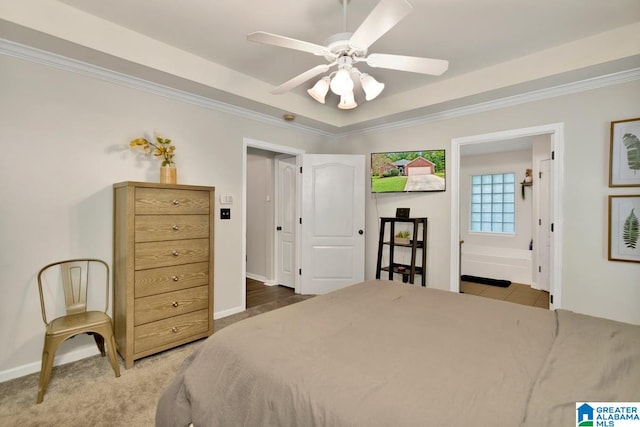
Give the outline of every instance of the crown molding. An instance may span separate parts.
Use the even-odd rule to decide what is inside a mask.
[[[346,136],[365,133],[370,133],[416,126],[433,122],[466,116],[494,110],[506,108],[528,103],[582,92],[634,81],[640,79],[640,68],[633,69],[565,84],[489,101],[469,105],[424,115],[416,118],[401,120],[381,125],[368,127],[364,129],[341,133],[340,136]]]
[[[623,71],[511,96],[419,116],[415,118],[394,121],[394,122],[368,126],[358,129],[341,132],[329,132],[297,123],[285,122],[274,117],[251,110],[211,99],[94,65],[4,39],[0,39],[0,54],[33,62],[154,94],[205,108],[219,111],[282,128],[292,128],[308,133],[333,139],[353,135],[378,132],[410,127],[510,107],[527,103],[596,89],[633,81],[640,79],[640,68]]]
[[[294,128],[304,132],[331,138],[336,137],[334,133],[327,132],[308,126],[284,121],[280,119],[248,109],[236,106],[156,83],[98,66],[14,42],[4,39],[0,39],[0,54],[37,63],[51,67],[131,88],[209,109],[223,112],[271,125],[289,129]]]

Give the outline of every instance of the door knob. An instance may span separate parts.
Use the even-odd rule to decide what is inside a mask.
[[[276,230],[279,231],[283,230],[282,229],[282,227],[281,226],[277,226]]]
[[[361,228],[358,232],[358,234],[363,235],[364,233],[364,232]]]

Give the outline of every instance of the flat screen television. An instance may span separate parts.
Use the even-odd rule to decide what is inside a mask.
[[[446,190],[445,167],[445,149],[437,150],[407,151],[371,153],[371,193],[395,193],[418,192],[441,192]]]

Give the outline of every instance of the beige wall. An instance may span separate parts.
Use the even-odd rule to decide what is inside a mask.
[[[35,277],[39,268],[51,261],[85,255],[112,261],[112,184],[121,181],[158,181],[159,162],[134,153],[127,145],[130,139],[155,130],[172,139],[177,147],[176,160],[179,183],[216,186],[216,193],[234,196],[231,220],[219,221],[220,200],[216,200],[215,241],[215,313],[241,310],[243,263],[242,242],[243,138],[250,138],[274,144],[293,147],[311,153],[323,151],[327,137],[286,125],[272,124],[180,101],[31,62],[0,55],[0,105],[2,154],[0,160],[1,195],[5,201],[0,208],[0,233],[2,245],[0,252],[0,282],[3,286],[0,307],[0,381],[17,374],[38,371],[44,328],[41,318]],[[64,357],[82,348],[95,349],[88,341],[80,339],[65,342],[58,354]]]
[[[640,263],[607,261],[607,196],[611,194],[640,194],[640,188],[608,188],[609,130],[611,121],[640,116],[640,104],[635,94],[640,93],[640,82],[635,81],[589,91],[572,94],[447,120],[419,123],[410,126],[340,137],[334,144],[334,152],[365,154],[391,150],[446,149],[449,155],[452,139],[495,132],[559,123],[564,123],[563,206],[563,217],[555,222],[563,227],[562,256],[562,306],[567,309],[627,322],[640,324]],[[367,208],[366,277],[374,278],[377,243],[378,217],[394,216],[396,207],[410,207],[412,215],[429,217],[428,283],[430,287],[449,289],[450,220],[449,211],[451,205],[450,192],[440,193],[367,195]]]

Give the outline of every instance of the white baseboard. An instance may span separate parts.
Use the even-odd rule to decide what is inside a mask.
[[[56,356],[54,360],[54,366],[57,366],[76,361],[99,354],[99,352],[95,344],[88,344],[66,353],[61,354]],[[37,361],[6,370],[0,372],[0,383],[28,375],[33,373],[40,372],[41,368],[41,361]]]
[[[246,277],[250,279],[256,280],[261,282],[265,282],[269,280],[264,276],[248,272],[246,272]]]
[[[214,320],[222,318],[245,311],[241,306],[237,306],[237,307],[219,312],[215,312],[213,316]]]
[[[100,354],[95,344],[91,343],[70,351],[56,356],[54,360],[54,366],[62,365]],[[25,376],[34,373],[40,372],[41,368],[41,361],[37,361],[15,367],[4,371],[0,371],[0,383]],[[239,305],[238,307],[214,313],[214,319],[220,319],[244,311]]]
[[[275,281],[276,280],[269,279],[263,276],[247,272],[246,275],[247,278],[259,281],[264,283],[264,285],[269,286],[276,286],[280,284]]]

